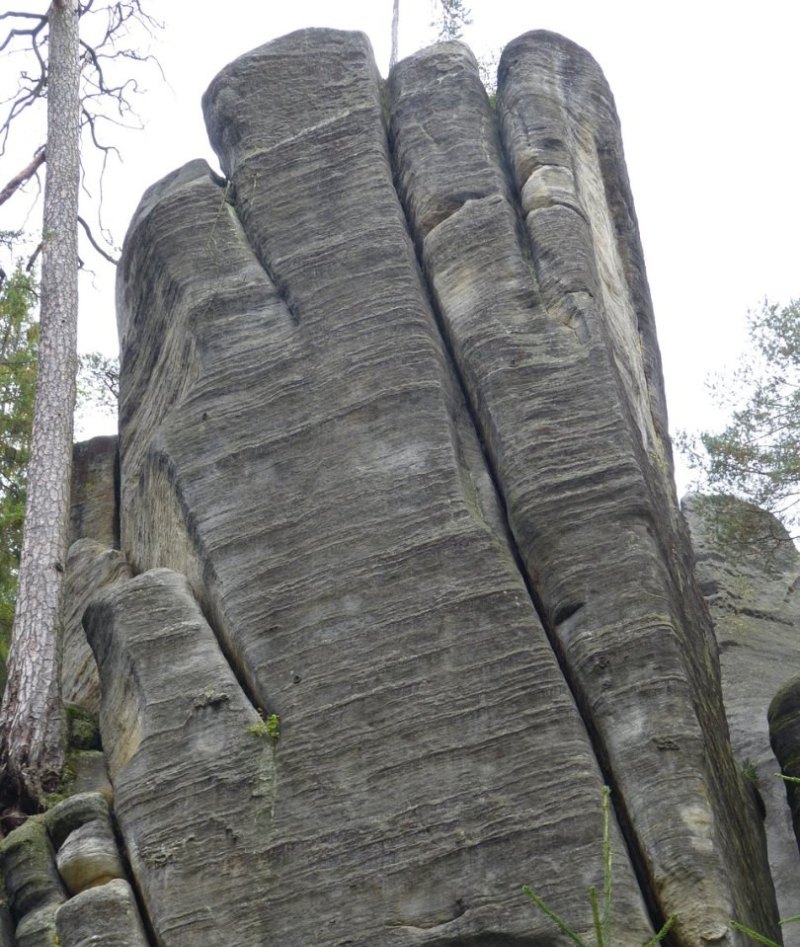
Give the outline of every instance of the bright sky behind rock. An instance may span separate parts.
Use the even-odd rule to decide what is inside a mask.
[[[766,296],[778,302],[800,295],[800,177],[797,172],[800,137],[796,51],[800,12],[787,0],[767,0],[757,5],[705,0],[642,3],[631,0],[560,0],[547,4],[522,3],[517,0],[471,0],[473,23],[463,35],[479,58],[495,53],[508,41],[529,29],[546,28],[562,33],[588,49],[603,67],[616,99],[658,325],[672,429],[718,424],[703,384],[707,374],[732,363],[745,344],[745,314]],[[106,184],[105,220],[119,243],[142,192],[152,182],[193,157],[203,157],[218,166],[206,139],[199,98],[217,71],[237,55],[294,29],[315,25],[361,30],[369,34],[381,72],[386,73],[390,44],[391,0],[332,3],[310,0],[294,4],[227,0],[210,15],[186,0],[161,0],[142,4],[166,24],[150,45],[165,71],[166,86],[154,72],[147,75],[148,92],[135,103],[145,130],[115,135],[125,158],[122,166],[111,167]],[[80,348],[116,351],[112,268],[97,259],[94,277],[83,280]],[[400,0],[400,57],[433,41],[433,0]],[[3,160],[1,176],[5,182],[19,167]],[[29,155],[34,142],[24,141],[19,155]],[[100,433],[102,421],[81,433]]]

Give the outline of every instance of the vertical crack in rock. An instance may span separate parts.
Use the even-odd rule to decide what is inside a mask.
[[[460,43],[440,44],[399,63],[389,79],[391,121],[390,136],[398,186],[419,251],[421,268],[429,282],[429,292],[446,349],[469,411],[471,421],[481,440],[483,456],[503,513],[503,531],[520,574],[567,683],[576,700],[606,783],[612,788],[612,799],[632,861],[641,879],[641,888],[656,931],[666,920],[642,868],[643,858],[607,754],[587,702],[561,646],[558,630],[584,607],[584,602],[565,601],[551,618],[525,564],[509,521],[502,483],[492,451],[486,449],[483,438],[488,434],[473,406],[478,390],[474,383],[471,390],[463,375],[464,359],[458,357],[459,342],[443,314],[434,282],[430,281],[431,257],[425,251],[428,235],[455,214],[471,212],[463,206],[469,201],[484,201],[491,215],[499,214],[511,234],[514,209],[519,209],[505,172],[502,150],[493,116],[472,52]],[[525,308],[538,307],[538,286],[528,242],[520,242],[515,248],[532,268]],[[436,98],[450,110],[451,127],[436,108],[431,109],[431,86],[437,84]],[[465,112],[474,126],[466,129],[457,125]],[[431,151],[444,164],[439,169],[431,158]],[[464,178],[472,189],[468,194],[456,189],[465,186]],[[587,337],[581,325],[576,333],[582,341]],[[571,194],[575,210],[583,217],[584,213]],[[562,322],[575,330],[570,319]],[[465,161],[464,150],[473,150]]]
[[[503,139],[533,248],[534,275],[517,243],[518,231],[489,109],[470,56],[457,43],[430,49],[398,65],[391,75],[392,133],[399,182],[432,293],[501,490],[533,598],[538,601],[597,748],[618,790],[616,804],[656,919],[677,912],[679,943],[729,938],[728,917],[747,917],[754,928],[775,930],[774,898],[755,826],[730,754],[708,621],[691,577],[687,540],[672,496],[670,455],[652,316],[611,96],[595,63],[580,49],[551,33],[524,36],[508,47],[501,62],[498,108]]]
[[[130,882],[130,888],[143,928],[148,947],[160,947],[146,900],[132,866],[128,845],[115,814],[112,809],[111,820],[116,845],[124,866],[126,877]]]

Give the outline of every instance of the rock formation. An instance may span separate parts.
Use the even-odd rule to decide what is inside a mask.
[[[798,852],[784,785],[775,775],[789,762],[776,748],[778,760],[771,750],[768,711],[772,697],[784,688],[788,677],[800,666],[800,555],[783,526],[769,514],[730,498],[690,497],[682,501],[696,552],[696,575],[711,612],[719,647],[725,707],[738,764],[764,810],[770,865],[782,918],[800,915],[800,878]],[[726,540],[727,526],[736,516],[747,517],[747,544]],[[794,925],[784,928],[784,943],[800,946],[800,927]],[[800,748],[796,731],[790,735],[784,732],[782,746]]]
[[[129,228],[118,274],[118,318],[122,351],[118,492],[107,476],[96,502],[117,498],[87,538],[92,503],[86,490],[69,568],[72,595],[65,673],[73,704],[98,711],[123,870],[76,895],[62,871],[89,831],[60,841],[41,827],[46,894],[25,912],[10,897],[17,933],[38,910],[66,943],[90,943],[90,922],[72,919],[83,903],[98,925],[120,921],[104,942],[156,945],[470,947],[556,945],[563,936],[519,891],[527,882],[585,939],[593,928],[587,888],[603,884],[601,786],[611,786],[615,947],[640,947],[673,915],[672,945],[745,944],[731,917],[778,940],[777,912],[758,806],[729,742],[713,625],[695,580],[688,534],[676,502],[655,326],[613,98],[589,54],[556,34],[532,32],[508,45],[500,64],[496,107],[485,94],[470,50],[458,43],[436,45],[398,64],[384,84],[364,35],[309,29],[269,43],[238,59],[214,78],[202,105],[225,178],[193,161],[147,190]],[[77,621],[80,616],[98,668],[96,677]]]

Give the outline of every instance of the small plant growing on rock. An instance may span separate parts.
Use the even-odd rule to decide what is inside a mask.
[[[244,731],[252,735],[262,737],[267,737],[276,742],[280,739],[280,718],[278,714],[272,713],[265,718],[247,726]]]
[[[746,780],[756,785],[759,783],[759,776],[757,768],[754,762],[748,757],[742,762],[742,773]]]
[[[609,833],[610,791],[609,786],[603,786],[601,797],[603,824],[603,835],[602,850],[604,871],[602,901],[602,910],[596,886],[590,886],[589,893],[596,947],[611,947],[612,887],[611,861],[612,857]],[[548,906],[544,900],[526,884],[522,891],[577,947],[589,947],[576,931],[559,915]],[[677,919],[673,914],[652,938],[647,941],[644,947],[655,947],[666,937]]]

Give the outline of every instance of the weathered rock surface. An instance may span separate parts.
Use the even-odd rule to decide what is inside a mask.
[[[502,497],[527,580],[593,738],[600,762],[624,800],[625,824],[634,859],[665,916],[677,913],[679,936],[695,943],[713,930],[724,931],[732,911],[758,910],[769,896],[768,885],[757,892],[747,871],[730,872],[739,855],[728,840],[735,838],[758,859],[759,840],[738,816],[745,806],[727,743],[708,619],[692,581],[682,528],[676,516],[661,373],[650,302],[612,96],[596,64],[581,48],[553,34],[531,33],[510,44],[501,58],[497,102],[499,135],[471,53],[459,44],[435,46],[400,63],[389,79],[391,128],[398,180],[432,294]],[[696,896],[698,870],[704,879],[702,899]]]
[[[64,625],[62,649],[62,698],[65,703],[75,705],[97,715],[100,703],[99,680],[95,661],[82,626],[83,615],[88,604],[103,587],[132,576],[132,572],[123,554],[93,539],[81,538],[70,547],[67,563],[64,597]]]
[[[90,440],[78,443],[74,446],[71,503],[70,543],[85,537],[91,538],[103,545],[117,548],[119,543],[118,502],[118,467],[117,448],[118,438],[114,436],[99,436]]]
[[[124,875],[123,861],[117,848],[107,801],[99,793],[84,793],[64,800],[42,815],[30,819],[0,843],[0,871],[10,903],[11,917],[4,918],[0,932],[0,943],[9,947],[75,947],[100,943],[107,947],[142,947],[147,943],[134,897]]]
[[[71,679],[90,707],[99,693],[80,651],[82,616],[100,672],[101,724],[118,828],[157,945],[488,947],[556,944],[556,928],[518,893],[528,881],[583,936],[592,928],[586,888],[602,884],[600,786],[613,786],[614,947],[640,947],[669,913],[678,912],[673,947],[746,943],[727,926],[731,916],[778,940],[777,912],[756,806],[729,745],[713,628],[691,571],[690,542],[674,496],[658,348],[613,100],[597,65],[584,51],[552,33],[527,34],[503,53],[496,112],[489,105],[470,52],[457,42],[434,47],[398,65],[384,91],[364,36],[312,29],[266,44],[222,70],[203,99],[207,125],[227,180],[194,161],[147,190],[132,222],[119,267],[118,312],[122,350],[119,461],[119,558],[87,543],[74,548]],[[112,881],[74,896],[58,913],[59,936],[87,945],[94,922],[110,943],[141,943],[126,882]],[[65,867],[93,819],[58,835]]]
[[[688,497],[681,503],[691,530],[696,557],[697,578],[710,609],[719,646],[725,707],[737,761],[763,802],[770,862],[781,916],[786,918],[800,914],[800,863],[783,782],[775,777],[780,767],[771,749],[767,713],[771,698],[781,689],[793,667],[800,667],[800,599],[797,587],[800,570],[800,556],[786,531],[776,519],[745,504],[736,504],[728,498]],[[730,546],[718,528],[738,510],[751,517],[752,544]],[[784,944],[800,946],[800,929],[795,924],[783,928]]]
[[[268,856],[271,845],[270,821],[280,789],[275,776],[275,742],[259,730],[260,718],[245,697],[183,577],[162,568],[103,590],[90,606],[84,622],[101,671],[103,740],[114,790],[114,807],[132,870],[147,909],[159,945],[219,944],[238,945],[267,944],[268,919],[261,893],[280,880],[279,866]]]
[[[126,881],[118,879],[98,887],[90,888],[65,903],[56,913],[56,924],[61,947],[95,947],[100,944],[104,947],[149,947],[131,888]]]
[[[115,879],[124,878],[124,870],[116,845],[110,820],[106,812],[105,818],[93,818],[71,831],[59,849],[56,858],[56,864],[60,875],[69,895],[73,896],[91,887],[103,884]]]
[[[67,761],[69,784],[69,791],[73,793],[99,792],[110,802],[113,797],[113,790],[109,781],[105,758],[102,750],[73,750],[68,753]]]
[[[550,871],[541,871],[543,892],[584,931],[591,926],[585,887],[601,875],[598,806],[601,779],[589,741],[513,560],[488,472],[436,328],[392,181],[377,74],[364,38],[326,32],[307,36],[317,51],[309,59],[303,38],[280,41],[238,63],[207,101],[262,124],[266,90],[280,73],[310,109],[267,116],[278,145],[261,148],[255,126],[241,173],[270,183],[266,194],[235,174],[233,190],[279,206],[242,216],[268,231],[254,254],[222,190],[195,164],[146,194],[128,237],[120,287],[120,329],[124,339],[121,460],[123,545],[138,569],[167,563],[187,574],[257,706],[281,718],[275,810],[271,817],[269,863],[280,867],[260,898],[266,938],[278,943],[432,943],[478,936],[489,928],[510,939],[550,927],[518,894],[532,869],[529,852],[561,849],[573,883],[566,889]],[[620,925],[634,944],[646,937],[646,922],[629,867],[620,861]],[[324,89],[332,75],[343,99],[340,108]],[[156,257],[162,279],[143,278]],[[282,248],[263,267],[267,244]],[[538,761],[523,776],[519,760]],[[324,172],[326,188],[308,188]]]
[[[264,46],[223,70],[204,97],[207,124],[229,182],[223,190],[197,162],[175,173],[145,195],[126,242],[118,290],[122,345],[121,540],[136,570],[166,565],[185,573],[254,704],[281,717],[282,737],[270,857],[281,856],[281,886],[266,885],[265,934],[284,943],[341,939],[425,943],[484,934],[521,938],[532,929],[509,893],[530,871],[524,849],[579,854],[544,893],[586,931],[590,920],[565,886],[580,895],[599,869],[588,815],[601,773],[613,784],[631,863],[655,919],[678,912],[677,941],[725,940],[731,915],[774,935],[774,902],[754,815],[728,745],[710,622],[691,576],[688,544],[672,491],[658,351],[613,102],[597,66],[582,50],[552,34],[530,34],[511,45],[502,59],[496,123],[468,53],[456,43],[428,51],[398,66],[390,81],[391,149],[387,144],[379,79],[362,36],[308,30]],[[571,811],[571,821],[530,826],[530,811]],[[621,881],[622,915],[637,916],[637,885]],[[548,762],[519,781],[521,759]],[[385,885],[375,888],[373,863],[379,851]],[[504,824],[503,843],[492,842],[495,824]],[[420,272],[395,179],[422,265]]]
[[[13,941],[17,947],[52,947],[55,935],[55,912],[66,898],[54,861],[54,853],[43,817],[37,816],[30,819],[0,842],[0,876],[4,877],[6,893],[15,928]]]

